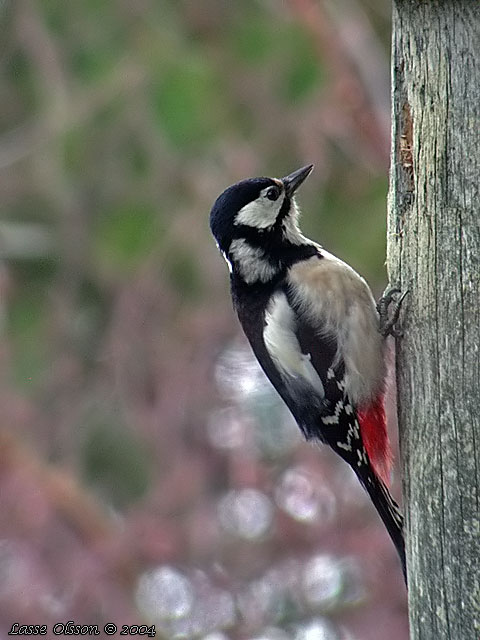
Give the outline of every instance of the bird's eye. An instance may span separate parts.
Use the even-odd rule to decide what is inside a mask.
[[[280,194],[280,191],[278,187],[272,186],[274,187],[269,188],[267,192],[266,193],[267,198],[273,201],[277,200]]]

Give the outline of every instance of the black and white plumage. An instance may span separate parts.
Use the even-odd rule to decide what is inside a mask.
[[[233,303],[243,329],[264,372],[287,405],[305,436],[326,443],[350,465],[369,494],[397,549],[405,572],[405,558],[402,516],[386,485],[390,466],[390,453],[386,429],[384,406],[385,367],[383,339],[379,331],[379,318],[374,299],[366,282],[349,266],[303,235],[298,226],[298,211],[293,194],[313,170],[312,164],[281,179],[263,177],[244,180],[226,189],[216,200],[210,215],[210,225],[218,246],[229,267]]]

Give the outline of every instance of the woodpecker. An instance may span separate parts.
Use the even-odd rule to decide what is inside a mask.
[[[397,550],[406,577],[402,514],[387,488],[392,458],[387,434],[384,404],[386,370],[384,337],[389,334],[398,335],[395,326],[403,297],[397,289],[390,290],[377,306],[367,282],[351,267],[302,234],[298,226],[299,210],[293,195],[313,170],[313,165],[307,165],[281,179],[262,177],[246,179],[227,188],[216,200],[210,213],[210,227],[218,247],[229,267],[232,300],[243,330],[262,369],[293,415],[305,437],[326,443],[352,468],[374,504]],[[396,303],[389,314],[390,302]]]

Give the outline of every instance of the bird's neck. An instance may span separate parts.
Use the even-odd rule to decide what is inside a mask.
[[[272,243],[260,243],[252,242],[244,238],[232,240],[228,253],[228,257],[231,268],[232,281],[247,286],[266,286],[279,281],[285,276],[287,269],[296,263],[316,256],[321,257],[320,247],[307,239],[301,244],[293,244],[288,241],[284,241],[280,244]]]

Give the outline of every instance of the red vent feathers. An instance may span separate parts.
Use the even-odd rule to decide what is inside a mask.
[[[392,463],[392,455],[386,427],[386,419],[384,405],[384,397],[382,393],[368,408],[362,408],[357,411],[361,434],[368,455],[371,463],[375,471],[385,484],[389,485],[390,475]]]

